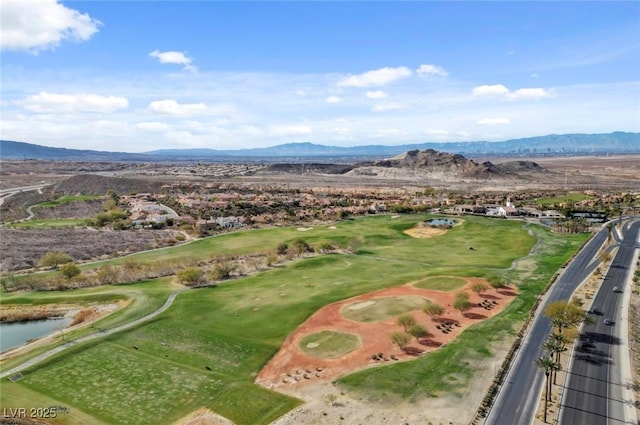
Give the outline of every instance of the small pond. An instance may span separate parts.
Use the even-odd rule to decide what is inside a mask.
[[[444,218],[436,218],[438,219],[433,219],[426,221],[427,224],[433,226],[453,226],[456,224],[456,220],[452,219]]]
[[[19,346],[26,344],[30,340],[39,338],[57,332],[67,327],[71,322],[73,318],[56,318],[52,319],[25,322],[5,323],[0,323],[0,352]]]

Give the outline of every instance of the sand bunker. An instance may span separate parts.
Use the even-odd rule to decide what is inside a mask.
[[[366,301],[351,305],[348,307],[346,307],[350,310],[359,310],[370,306],[375,304],[377,302],[375,301]]]
[[[404,233],[414,238],[428,238],[442,235],[446,233],[447,229],[436,228],[426,227],[417,227],[405,230]]]
[[[311,343],[307,343],[306,346],[308,348],[316,348],[320,345],[319,344],[314,342],[309,342]]]
[[[314,228],[312,227],[301,227],[297,228],[297,231],[302,231],[302,232],[311,230]]]

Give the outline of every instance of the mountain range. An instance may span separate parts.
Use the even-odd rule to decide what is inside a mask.
[[[521,156],[609,153],[640,153],[640,133],[620,132],[614,132],[603,134],[574,134],[550,135],[494,142],[483,141],[469,142],[433,142],[399,145],[370,145],[347,147],[329,146],[310,143],[291,143],[262,148],[224,150],[208,149],[169,149],[157,150],[141,153],[114,152],[57,148],[21,142],[0,140],[0,159],[76,160],[83,161],[171,161],[182,160],[237,161],[242,160],[255,161],[262,160],[266,161],[283,160],[297,161],[315,158],[354,160],[365,158],[387,158],[409,151],[430,149],[455,154],[464,154],[468,156],[497,155]]]

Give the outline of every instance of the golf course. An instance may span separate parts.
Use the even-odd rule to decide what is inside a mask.
[[[556,234],[543,227],[521,221],[470,217],[441,235],[428,238],[414,238],[404,232],[433,216],[421,215],[376,215],[308,228],[282,227],[242,230],[104,262],[81,265],[82,271],[134,261],[139,264],[178,261],[200,262],[219,256],[239,256],[274,251],[278,245],[302,239],[312,247],[328,241],[339,249],[293,256],[287,261],[264,267],[249,275],[200,288],[185,288],[171,276],[122,284],[67,291],[2,293],[2,305],[121,302],[127,306],[88,326],[56,336],[50,345],[1,362],[0,371],[8,370],[50,348],[136,320],[160,308],[171,294],[180,291],[170,308],[154,318],[126,330],[72,346],[58,354],[21,371],[22,377],[14,381],[3,378],[0,405],[4,408],[43,408],[60,405],[67,408],[48,421],[58,424],[171,424],[203,407],[239,425],[269,424],[304,402],[300,399],[256,384],[258,374],[280,348],[287,337],[317,311],[327,305],[356,296],[413,282],[417,288],[454,292],[471,277],[517,286],[517,294],[501,313],[472,325],[446,346],[412,360],[362,369],[339,378],[335,383],[343,393],[373,402],[395,400],[414,402],[443,394],[461,394],[482,360],[495,355],[494,347],[513,340],[537,299],[559,268],[587,241],[588,234]],[[397,303],[378,304],[349,312],[355,321],[376,322],[424,305],[421,299],[399,298]],[[313,354],[313,348],[325,343],[323,356],[336,357],[358,345],[357,337],[324,331],[304,340],[301,347]],[[352,240],[358,240],[357,249],[347,249]]]

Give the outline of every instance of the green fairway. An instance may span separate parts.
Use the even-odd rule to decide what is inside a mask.
[[[467,282],[466,280],[461,278],[448,276],[437,276],[424,279],[414,284],[414,287],[419,288],[436,290],[441,291],[449,291],[453,290],[458,289],[465,285]]]
[[[8,224],[7,227],[12,228],[27,228],[32,229],[52,227],[63,227],[84,226],[88,223],[86,219],[38,219],[36,220],[31,220]]]
[[[473,359],[490,355],[489,344],[513,334],[513,325],[522,320],[555,269],[583,243],[585,236],[558,235],[534,226],[531,235],[521,222],[470,217],[443,236],[418,240],[402,233],[428,216],[402,216],[394,221],[383,215],[338,222],[335,230],[323,225],[302,233],[291,227],[244,231],[205,239],[189,244],[136,255],[137,261],[167,261],[179,257],[209,258],[221,254],[262,252],[273,249],[280,243],[302,238],[311,243],[328,239],[344,247],[354,235],[362,239],[357,255],[336,253],[304,258],[264,272],[213,287],[183,291],[168,310],[150,322],[66,352],[26,371],[23,380],[3,385],[0,402],[8,407],[6,393],[23,394],[27,404],[29,394],[37,393],[108,424],[167,424],[203,406],[240,424],[267,424],[299,404],[298,400],[268,390],[253,383],[260,370],[278,350],[284,339],[312,314],[325,305],[376,290],[421,280],[433,286],[459,283],[455,276],[498,277],[521,282],[521,293],[506,312],[465,332],[458,342],[437,351],[437,376],[471,376]],[[444,390],[456,391],[464,385],[464,378],[438,389],[430,388],[425,375],[436,367],[430,354],[414,361],[365,371],[340,380],[345,392],[375,392],[380,388],[402,399]],[[135,300],[128,308],[101,323],[105,328],[129,321],[159,307],[173,289],[169,277],[141,283],[58,293],[32,293],[2,297],[17,303],[118,294]],[[426,301],[418,297],[388,304],[420,309]],[[528,255],[539,237],[535,255],[511,269],[512,261]],[[334,346],[340,338],[328,337]]]
[[[320,358],[338,358],[356,349],[360,344],[359,338],[355,335],[340,332],[330,331],[323,331],[305,336],[301,339],[299,344],[302,351],[312,356]]]

